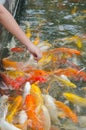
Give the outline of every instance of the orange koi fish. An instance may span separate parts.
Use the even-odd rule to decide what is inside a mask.
[[[29,119],[28,123],[29,127],[33,130],[37,130],[35,129],[40,130],[44,130],[43,127],[42,121],[40,120],[39,116],[36,111],[36,101],[33,95],[29,94],[28,96],[27,94],[25,101],[24,106],[25,104],[25,110]]]
[[[12,104],[9,105],[8,109],[8,113],[6,117],[6,120],[11,123],[12,123],[12,122],[14,118],[14,117],[20,108],[22,103],[22,97],[21,96],[17,96],[14,100]]]
[[[11,48],[11,51],[14,52],[20,52],[24,51],[24,48],[19,47],[18,47]]]
[[[81,55],[81,52],[77,50],[69,48],[65,48],[61,47],[62,48],[55,48],[51,50],[50,49],[47,53],[52,53],[50,54],[55,53],[61,53],[59,52],[63,53],[66,53],[70,55],[76,54],[77,55]],[[45,53],[47,52],[43,52]]]
[[[86,74],[83,70],[79,70],[75,69],[69,67],[69,68],[62,69],[58,69],[58,70],[54,72],[54,74],[59,75],[65,75],[70,78],[75,78],[73,79],[78,80],[83,79],[81,80],[86,81]]]
[[[46,77],[48,76],[48,72],[47,72],[43,70],[32,70],[29,74],[29,78],[28,76],[27,81],[31,82],[32,83],[36,81],[45,82],[46,82]]]
[[[14,70],[18,68],[18,63],[9,59],[10,58],[3,58],[2,61],[3,66],[5,69],[9,68]]]
[[[12,88],[13,89],[19,89],[26,81],[26,77],[24,76],[20,76],[13,78],[11,76],[7,75],[4,73],[0,73],[0,76],[7,86]]]
[[[78,119],[76,114],[66,105],[64,103],[59,101],[55,101],[55,103],[59,109],[61,109],[68,118],[72,119],[72,120],[74,123],[78,123]]]

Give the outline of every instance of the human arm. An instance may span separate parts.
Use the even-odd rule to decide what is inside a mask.
[[[4,6],[0,4],[0,22],[11,34],[12,32],[12,36],[13,35],[23,44],[24,44],[29,51],[31,53],[32,53],[35,59],[38,60],[42,57],[42,53],[40,49],[33,44],[26,36],[25,34],[19,26],[13,17],[10,13]]]

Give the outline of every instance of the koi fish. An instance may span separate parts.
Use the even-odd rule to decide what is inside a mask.
[[[11,123],[12,123],[12,122],[14,118],[14,117],[20,108],[22,103],[22,97],[21,96],[17,96],[14,100],[12,104],[9,105],[8,109],[8,113],[6,117],[6,120]]]
[[[82,39],[78,36],[77,35],[67,38],[62,39],[65,40],[69,42],[73,42],[74,41],[76,43],[77,47],[81,48],[82,46]]]
[[[40,41],[38,45],[37,45],[42,51],[43,52],[47,51],[48,50],[52,47],[52,43],[51,45],[48,41],[41,41],[41,43]]]
[[[20,62],[14,61],[9,58],[11,57],[6,57],[8,58],[3,58],[2,61],[3,68],[6,70],[16,70],[20,71],[18,70],[25,72],[25,71],[29,71],[30,69],[30,72],[33,68],[34,69],[31,65],[28,64],[28,62],[22,62],[24,61]]]
[[[35,98],[36,105],[37,109],[37,113],[40,113],[42,105],[44,104],[43,101],[43,99],[41,91],[37,84],[36,85],[35,83],[31,85],[31,89],[30,92]]]
[[[27,120],[28,118],[26,112],[23,110],[22,109],[19,113],[18,118],[19,116],[19,124],[24,124]]]
[[[77,11],[77,6],[74,6],[74,7],[71,12],[72,15],[76,13]]]
[[[25,107],[25,110],[29,119],[28,124],[28,125],[31,129],[36,130],[36,129],[39,130],[44,130],[42,122],[39,117],[39,116],[36,111],[36,101],[33,95],[29,94],[30,95],[27,95],[24,103]]]
[[[52,53],[50,54],[55,53],[61,53],[59,52],[63,53],[66,53],[70,55],[76,54],[77,55],[81,55],[80,51],[76,50],[77,49],[66,48],[60,47],[62,48],[55,48],[48,51],[47,53]],[[46,52],[45,51],[45,53],[46,53]]]
[[[83,70],[79,70],[72,68],[68,67],[70,68],[59,69],[56,71],[50,73],[52,74],[53,73],[57,75],[65,75],[70,78],[75,78],[73,79],[78,80],[83,79],[81,80],[86,81],[86,74]]]
[[[48,73],[46,71],[42,70],[32,70],[29,74],[28,72],[29,76],[27,79],[27,81],[29,81],[31,83],[36,82],[34,81],[46,82],[46,78],[48,75]],[[26,73],[27,73],[27,72],[26,71]]]
[[[42,105],[42,118],[44,126],[43,124],[44,128],[44,130],[50,130],[51,126],[51,121],[48,109],[47,108],[45,105]]]
[[[7,105],[8,96],[5,95],[1,97],[0,100],[0,129],[3,130],[20,130],[20,129],[16,127],[12,124],[10,124],[10,123],[6,121],[6,117],[8,110],[8,103]]]
[[[26,28],[25,33],[25,35],[29,38],[32,36],[30,28]]]
[[[56,77],[58,78],[56,79],[64,85],[68,87],[76,88],[77,86],[75,84],[68,80],[64,79],[60,77]]]
[[[6,85],[12,89],[19,89],[26,81],[26,80],[25,76],[21,76],[14,78],[12,78],[4,73],[0,73],[0,77],[2,78],[3,82],[5,82]]]
[[[6,70],[7,69],[9,68],[14,70],[18,68],[17,64],[18,66],[17,62],[12,61],[8,58],[3,58],[2,61],[3,66]]]
[[[22,130],[18,128],[12,124],[8,123],[7,121],[2,119],[1,121],[0,119],[0,129],[3,130]]]
[[[86,17],[86,15],[81,15],[77,16],[74,20],[76,22],[78,22],[84,20]]]
[[[30,82],[26,82],[24,87],[23,94],[23,102],[24,102],[27,95],[30,94],[31,87]]]
[[[51,120],[54,124],[60,124],[60,120],[59,122],[57,115],[58,117],[58,113],[57,108],[55,104],[55,99],[51,96],[47,94],[45,95],[43,95],[44,100],[44,104],[47,108],[49,112]]]
[[[39,36],[37,36],[33,43],[33,44],[38,45],[40,40]]]
[[[59,101],[55,101],[56,106],[63,111],[68,118],[72,119],[72,120],[74,123],[78,123],[78,119],[76,114],[66,105],[64,103]]]
[[[43,57],[38,61],[38,65],[41,66],[43,66],[47,64],[52,61],[52,56],[50,55],[43,55]]]
[[[25,76],[25,73],[21,71],[17,70],[13,71],[9,70],[2,72],[6,75],[11,76],[9,77],[16,79],[14,78],[21,77]]]
[[[11,51],[14,52],[23,52],[24,50],[24,48],[19,47],[18,47],[11,48]]]
[[[83,98],[79,96],[72,93],[64,93],[63,96],[69,101],[77,105],[82,107],[86,107],[86,98]]]
[[[47,76],[48,75],[47,71],[46,71],[39,69],[32,69],[30,72],[29,70],[25,71],[28,75],[28,73],[32,75],[30,76]]]

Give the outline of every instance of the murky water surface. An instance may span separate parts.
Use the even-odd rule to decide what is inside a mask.
[[[42,69],[42,70],[50,72],[51,71],[55,73],[51,74],[47,82],[41,83],[45,79],[41,79],[39,85],[44,95],[45,104],[47,107],[48,101],[45,93],[49,94],[57,100],[62,102],[68,106],[69,106],[69,109],[61,104],[57,105],[58,107],[58,113],[55,113],[55,111],[53,111],[53,105],[51,105],[53,113],[57,118],[58,116],[57,120],[52,119],[52,126],[50,130],[86,130],[86,1],[84,0],[25,0],[25,1],[21,9],[20,15],[18,16],[18,20],[21,27],[25,32],[32,42],[36,41],[36,38],[39,38],[39,42],[38,44],[42,45],[42,47],[46,45],[49,47],[49,43],[51,45],[51,49],[49,51],[49,55],[45,55],[44,59],[40,61],[37,65],[37,69]],[[31,56],[25,51],[20,53],[11,52],[11,58],[14,60],[21,61],[22,55],[23,53],[23,60],[27,61],[28,60],[28,56]],[[4,94],[9,95],[12,99],[12,95],[22,95],[23,91],[19,90],[20,91],[10,90],[5,90],[1,88],[1,94],[4,95]],[[22,75],[23,76],[24,74],[18,71],[14,72],[9,72],[8,70],[7,74],[14,77]],[[34,72],[30,65],[30,70],[26,70],[27,73],[32,71],[39,76],[39,70],[38,73]],[[24,67],[23,64],[19,64],[19,69],[22,69]],[[34,61],[32,65],[32,61],[28,63],[31,63],[32,67],[36,67],[34,63]],[[57,48],[57,51],[50,51],[55,48]],[[12,43],[8,46],[12,45],[12,48],[14,44],[13,40]],[[76,113],[76,114],[78,118],[78,123],[76,117],[74,113]],[[62,49],[62,51],[61,48],[66,48],[66,50]],[[75,49],[76,50],[71,50],[71,49]],[[14,85],[15,88],[15,82],[13,85]],[[34,75],[32,78],[34,79]],[[45,122],[42,123],[46,124]],[[40,77],[35,77],[38,78]]]
[[[76,60],[76,58],[73,59],[74,63],[77,63],[85,72],[86,70],[86,26],[86,1],[80,0],[26,0],[24,6],[22,7],[22,11],[20,16],[19,19],[21,27],[25,30],[25,22],[23,21],[29,21],[30,25],[30,28],[32,36],[30,37],[32,41],[33,40],[38,36],[42,41],[46,41],[47,40],[55,47],[67,47],[79,50],[81,53],[82,51],[82,57]],[[72,123],[72,127],[70,121],[62,120],[62,124],[64,124],[58,129],[65,130],[81,130],[81,129],[85,130],[86,128],[84,121],[86,121],[86,112],[84,108],[79,108],[72,106],[71,102],[70,105],[70,107],[80,115],[79,117],[79,121],[82,122],[79,126],[76,126],[76,125]],[[57,87],[55,87],[60,85],[54,82],[52,82],[52,88],[49,93],[58,99],[61,100],[62,96],[61,98],[62,91],[67,92],[67,91],[71,92],[75,92],[73,93],[83,96],[81,97],[86,97],[86,90],[84,91],[78,88],[77,90],[65,89]],[[81,88],[81,87],[85,88],[86,86],[86,82],[81,81],[77,82],[76,82],[72,81],[77,84],[77,86]],[[71,38],[71,40],[69,39],[66,38]],[[73,38],[76,37],[77,35],[77,38]]]
[[[45,41],[46,40],[53,45],[57,47],[66,47],[78,49],[78,50],[83,51],[83,58],[81,61],[82,66],[84,66],[86,62],[86,57],[85,59],[86,53],[85,55],[86,41],[86,5],[86,1],[78,0],[52,0],[45,0],[41,1],[37,0],[38,1],[32,0],[34,1],[30,0],[29,1],[25,1],[25,3],[23,7],[22,6],[22,11],[20,16],[19,19],[21,27],[25,30],[25,26],[26,28],[24,21],[29,21],[30,25],[31,33],[32,33],[31,40],[33,40],[38,36],[39,36],[41,40]],[[81,39],[80,40],[81,43],[79,43],[79,39],[72,37],[74,36],[80,36]],[[67,38],[71,36],[72,40],[68,39],[63,40],[65,39],[63,38]],[[75,42],[76,39],[77,39],[77,42]],[[81,44],[83,45],[78,45]],[[81,46],[83,47],[80,47]]]

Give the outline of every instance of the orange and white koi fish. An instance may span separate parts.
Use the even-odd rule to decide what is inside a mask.
[[[43,95],[44,101],[44,103],[48,110],[50,115],[51,121],[55,124],[60,124],[60,121],[58,119],[58,113],[57,108],[55,104],[55,99],[51,96],[47,94],[45,95]]]
[[[56,106],[64,112],[65,116],[71,119],[74,123],[78,123],[78,119],[76,114],[66,105],[62,102],[58,101],[55,101]]]
[[[28,124],[28,125],[31,129],[36,130],[36,129],[39,130],[44,130],[42,120],[41,120],[39,115],[37,114],[36,109],[36,101],[33,95],[29,94],[30,95],[27,95],[24,103],[25,107],[25,110],[29,119]]]
[[[30,91],[27,92],[27,93],[32,95],[35,100],[35,105],[34,103],[35,107],[35,113],[36,111],[35,115],[36,114],[35,116],[39,115],[37,116],[41,118],[38,120],[42,121],[43,127],[44,130],[50,130],[51,123],[49,113],[47,109],[44,105],[43,98],[41,91],[38,85],[37,84],[37,83],[31,85],[27,83],[25,86],[29,88],[25,89]],[[26,95],[27,97],[27,94]]]
[[[86,98],[81,97],[72,93],[63,93],[63,96],[69,101],[81,107],[86,107]]]
[[[8,113],[6,117],[6,120],[11,123],[12,123],[12,122],[14,118],[14,117],[20,108],[22,103],[22,96],[17,96],[14,100],[12,104],[9,105],[8,109]]]

